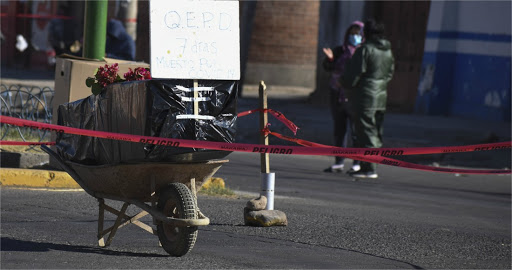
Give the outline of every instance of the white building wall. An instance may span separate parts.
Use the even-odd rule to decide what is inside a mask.
[[[456,28],[458,31],[482,33],[497,34],[511,34],[511,23],[510,19],[511,9],[511,1],[460,1],[455,2],[449,2],[449,4],[457,4],[459,13],[465,15],[458,17]]]

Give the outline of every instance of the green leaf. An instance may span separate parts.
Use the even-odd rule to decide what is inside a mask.
[[[101,93],[103,89],[99,84],[93,84],[92,87],[92,93],[95,95],[97,95]]]
[[[95,79],[91,77],[89,77],[85,80],[87,81],[85,82],[87,87],[92,87],[93,83],[94,85]]]

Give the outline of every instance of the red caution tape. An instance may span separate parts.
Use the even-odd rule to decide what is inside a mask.
[[[0,120],[1,123],[60,133],[64,133],[109,139],[169,146],[175,147],[198,148],[226,151],[261,153],[295,155],[314,155],[341,156],[388,165],[432,171],[455,173],[474,174],[510,174],[512,170],[475,170],[459,169],[441,168],[418,165],[391,159],[384,156],[399,155],[406,155],[429,154],[460,152],[468,152],[499,149],[506,149],[511,148],[512,142],[493,143],[485,144],[462,146],[440,147],[396,148],[348,148],[328,147],[324,145],[317,144],[307,147],[276,145],[270,145],[248,144],[190,140],[143,136],[88,130],[43,123],[26,120],[12,117],[2,116]]]
[[[256,112],[268,112],[288,127],[294,134],[294,136],[297,132],[299,128],[291,121],[284,116],[285,115],[280,112],[272,109],[255,109],[243,112],[242,112],[238,114],[238,117],[242,117]]]
[[[369,156],[363,157],[359,155],[348,155],[344,157],[367,162],[368,162],[401,167],[419,170],[428,171],[432,171],[452,173],[475,174],[493,174],[492,172],[500,171],[498,172],[500,173],[505,170],[482,170],[460,169],[443,168],[423,165],[415,164],[386,157],[380,156]],[[328,148],[333,146],[324,145],[312,142],[301,139],[294,138],[277,133],[271,131],[265,128],[264,132],[271,135],[275,136],[281,139],[293,142],[308,147],[321,147]]]

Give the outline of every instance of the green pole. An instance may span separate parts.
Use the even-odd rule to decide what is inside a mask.
[[[105,54],[106,38],[107,18],[108,0],[87,0],[85,4],[85,12],[84,35],[84,40],[83,57],[93,59],[103,60]]]

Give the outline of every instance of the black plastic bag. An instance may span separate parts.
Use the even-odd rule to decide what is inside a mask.
[[[196,101],[198,114],[194,114],[194,93],[192,80],[155,80],[123,82],[109,85],[101,94],[58,106],[58,125],[102,131],[146,136],[204,141],[234,142],[236,130],[238,81],[207,80],[199,82]],[[75,135],[59,134],[57,138],[57,153],[65,160],[90,165],[148,162],[198,162],[206,160],[223,158],[231,152],[204,149],[186,148],[130,142]]]

